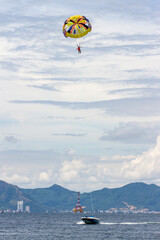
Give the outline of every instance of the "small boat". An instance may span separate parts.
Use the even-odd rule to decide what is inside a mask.
[[[89,216],[84,216],[81,218],[84,223],[87,224],[99,224],[100,220],[100,219],[92,216],[88,217]]]

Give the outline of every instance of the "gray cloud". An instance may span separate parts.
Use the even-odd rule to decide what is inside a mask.
[[[145,74],[148,75],[142,70],[137,70],[139,69],[135,70],[137,69],[133,70],[127,70],[126,72],[131,74],[132,76],[135,72],[137,75],[137,72],[140,76],[139,75],[136,79],[136,76],[134,80],[133,76],[131,79],[125,79],[120,81],[118,80],[114,82],[117,83],[115,82],[119,83],[123,83],[128,85],[129,86],[131,84],[136,84],[137,87],[138,85],[138,90],[142,89],[143,90],[148,89],[146,90],[150,89],[150,88],[155,90],[156,89],[160,89],[160,78],[157,78],[153,76],[151,77],[146,76],[145,78]],[[145,85],[146,87],[143,86]]]
[[[9,101],[15,104],[35,104],[50,105],[57,106],[65,108],[74,109],[72,110],[85,109],[100,109],[106,112],[107,114],[117,116],[160,116],[160,106],[159,108],[160,97],[151,97],[153,98],[145,97],[141,97],[137,98],[127,98],[123,99],[109,100],[90,102],[75,102],[59,101],[55,101],[47,100],[49,101],[37,100],[29,101],[15,100]]]
[[[158,122],[148,122],[144,123],[136,122],[130,122],[126,123],[120,123],[119,126],[113,129],[108,131],[105,135],[100,138],[100,140],[105,141],[118,142],[128,144],[152,144],[156,142],[156,138],[160,135],[160,123]]]
[[[4,141],[9,143],[16,144],[18,141],[19,143],[19,140],[13,136],[5,136]]]
[[[56,136],[63,136],[76,137],[82,137],[87,135],[84,133],[77,134],[73,133],[54,133],[51,135]]]
[[[124,89],[126,88],[121,89],[113,90],[108,93],[112,94],[123,94],[124,96],[127,95],[131,96],[134,95],[148,96],[152,96],[156,97],[154,96],[160,97],[160,86],[155,86],[154,88],[152,87],[148,88],[150,87],[142,88],[144,87],[140,88],[128,88]]]
[[[51,91],[60,91],[51,84],[42,84],[40,85],[28,85],[28,87],[38,88],[39,89]]]
[[[106,54],[110,54],[113,53],[117,55],[122,54],[122,55],[126,53],[127,51],[128,56],[132,55],[145,56],[155,55],[159,55],[160,51],[160,44],[157,43],[153,44],[145,44],[140,43],[134,44],[132,42],[129,44],[120,44],[117,46],[107,46],[105,45],[99,46],[99,43],[97,43],[97,48],[93,47],[94,55],[96,50],[97,53],[101,52],[106,55]],[[152,50],[154,50],[157,49],[156,53],[152,52]]]
[[[124,40],[135,41],[140,40],[144,42],[144,41],[150,43],[152,43],[154,45],[156,42],[159,46],[158,42],[159,44],[159,34],[150,34],[152,35],[146,34],[133,34],[131,35],[127,34],[129,35],[125,34],[113,34],[107,37],[110,38],[118,40],[121,40],[126,41]],[[154,39],[155,41],[153,42],[152,40]]]
[[[20,66],[20,64],[12,62],[11,60],[7,61],[0,61],[0,69],[5,69],[6,70],[10,69],[10,71],[12,71],[16,72]]]
[[[71,117],[57,116],[48,116],[47,119],[51,119],[64,120],[68,119],[73,120],[81,120],[85,118],[80,117]]]

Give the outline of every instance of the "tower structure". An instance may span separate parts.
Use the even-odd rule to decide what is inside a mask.
[[[81,207],[80,200],[80,194],[78,191],[78,197],[76,207],[72,210],[76,213],[77,212],[81,212],[82,213],[83,212],[83,208]]]

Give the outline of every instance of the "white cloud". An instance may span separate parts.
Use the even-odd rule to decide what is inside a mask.
[[[148,179],[149,181],[153,181],[160,178],[160,135],[157,139],[157,143],[155,147],[145,152],[141,155],[136,157],[135,159],[128,163],[125,163],[121,169],[122,173],[125,177],[127,179]]]
[[[41,172],[39,177],[39,181],[42,182],[49,182],[50,181],[50,177],[48,173],[46,172]]]
[[[76,153],[75,150],[71,149],[72,150],[69,150],[68,154],[70,155],[74,155]]]
[[[1,173],[0,175],[1,179],[2,179],[7,182],[10,183],[20,186],[26,185],[30,185],[32,183],[32,179],[31,179],[26,175],[28,174],[23,175],[25,174],[22,174],[18,171],[11,169],[13,170],[9,169],[6,169],[8,168],[4,167],[2,168],[1,169]]]
[[[7,177],[6,176],[6,181],[10,183],[12,183],[12,182],[16,184],[23,184],[21,183],[26,184],[31,183],[31,180],[26,176],[15,174],[11,175],[13,176]]]
[[[76,181],[75,182],[79,181],[80,177],[84,173],[86,169],[86,165],[82,162],[84,161],[74,159],[70,162],[71,161],[65,161],[63,162],[62,167],[59,171],[59,181],[62,182],[72,182]]]
[[[84,165],[81,161],[65,162],[61,170],[64,174],[62,177],[62,181],[69,181],[67,182],[73,181],[78,182],[79,188],[83,189],[83,185],[86,181],[86,187],[89,192],[90,187],[94,189],[101,188],[108,186],[113,187],[118,187],[131,182],[139,181],[143,181],[148,183],[152,183],[156,182],[156,183],[160,184],[160,135],[157,139],[157,143],[156,146],[141,154],[137,156],[132,155],[120,156],[106,157],[104,156],[100,158],[101,162],[93,163],[90,162],[88,165]],[[74,182],[72,186],[70,182],[70,186],[74,187]],[[84,181],[84,174],[86,176]]]
[[[16,164],[14,167],[12,163],[9,164],[5,161],[0,167],[1,174],[0,175],[1,179],[10,183],[17,184],[22,187],[23,186],[30,186],[34,187],[45,186],[45,187],[53,185],[55,183],[59,184],[72,190],[87,191],[98,189],[105,187],[119,187],[130,182],[141,181],[149,183],[155,183],[160,184],[160,135],[157,140],[156,146],[151,148],[147,151],[138,156],[130,155],[114,155],[110,157],[105,155],[93,161],[93,159],[87,159],[87,155],[83,158],[72,158],[72,154],[70,160],[65,160],[65,156],[64,154],[63,162],[55,167],[54,164],[50,164],[44,161],[39,164],[39,168],[31,162],[29,163],[30,167],[26,167],[22,164]]]

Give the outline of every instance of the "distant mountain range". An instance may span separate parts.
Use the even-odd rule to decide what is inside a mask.
[[[3,181],[0,181],[0,209],[7,210],[5,209],[17,210],[17,201],[24,200],[24,206],[29,205],[32,212],[56,211],[60,211],[71,210],[76,206],[77,200],[78,192],[72,191],[62,187],[56,184],[48,188],[27,189],[23,189],[11,184],[9,184]],[[147,208],[150,210],[160,211],[160,187],[156,185],[152,184],[149,185],[144,183],[132,183],[121,187],[112,189],[104,188],[100,190],[94,191],[90,193],[84,193],[80,195],[80,199],[81,205],[86,207],[86,210],[91,210],[91,195],[92,197],[93,207],[95,211],[100,210],[106,210],[112,208],[120,208],[125,207],[123,202],[127,202],[129,205],[133,205],[138,208]]]

